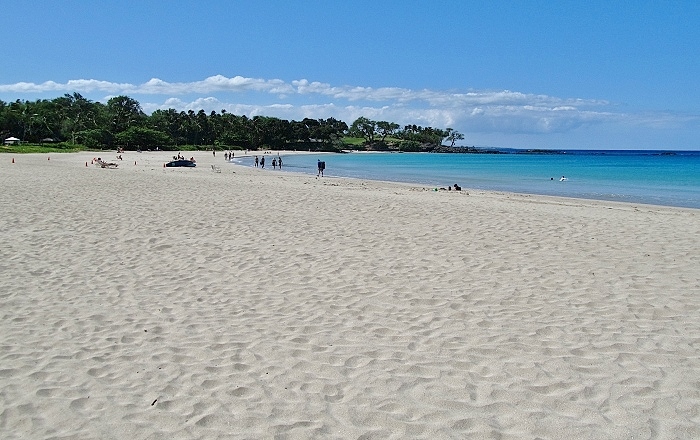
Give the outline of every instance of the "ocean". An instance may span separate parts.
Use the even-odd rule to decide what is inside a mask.
[[[325,176],[330,177],[347,177],[376,180],[412,183],[438,188],[457,184],[465,190],[473,189],[603,200],[693,208],[700,209],[700,151],[693,151],[565,150],[556,152],[534,153],[515,150],[506,150],[500,154],[383,153],[316,154],[283,156],[283,170],[317,175],[317,160],[326,161]],[[252,158],[242,158],[235,161],[241,165],[252,166]],[[266,168],[270,168],[273,156],[267,155]]]

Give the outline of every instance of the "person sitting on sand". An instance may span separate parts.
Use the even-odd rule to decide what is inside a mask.
[[[119,164],[115,163],[110,163],[104,162],[99,156],[95,162],[96,164],[102,168],[117,168]]]
[[[461,191],[461,187],[457,184],[455,182],[454,186],[454,190],[457,191]]]

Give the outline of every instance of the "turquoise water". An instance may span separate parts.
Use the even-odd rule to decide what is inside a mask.
[[[521,153],[512,150],[504,154],[362,153],[283,156],[284,170],[316,175],[318,158],[326,162],[326,176],[415,183],[431,187],[446,187],[456,183],[464,189],[477,189],[548,195],[696,208],[700,209],[700,152],[612,151],[567,150],[556,154]],[[239,164],[251,166],[251,159],[239,159]],[[271,168],[272,156],[266,156],[267,168]],[[560,181],[561,176],[566,176],[566,181]]]

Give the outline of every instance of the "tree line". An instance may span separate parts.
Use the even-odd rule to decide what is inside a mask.
[[[320,119],[305,118],[300,121],[290,121],[274,117],[235,115],[222,110],[221,112],[157,110],[150,115],[144,113],[139,102],[127,96],[112,97],[104,104],[86,99],[77,92],[49,100],[44,99],[33,101],[19,100],[8,103],[0,100],[0,140],[13,136],[27,143],[63,143],[83,146],[89,149],[115,148],[134,149],[162,149],[166,150],[218,148],[223,149],[310,149],[328,151],[338,151],[342,149],[393,149],[405,151],[431,151],[447,142],[451,147],[465,136],[450,128],[444,129],[407,125],[402,128],[396,123],[359,118],[350,125],[334,118]],[[351,138],[358,138],[360,142],[351,142]]]

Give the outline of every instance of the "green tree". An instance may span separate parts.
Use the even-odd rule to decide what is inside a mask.
[[[74,134],[74,143],[77,142],[90,149],[98,149],[102,148],[106,145],[112,144],[112,137],[110,132],[104,129],[88,129],[86,130],[80,131]]]
[[[456,141],[459,140],[463,140],[465,136],[461,133],[452,129],[453,128],[447,128],[445,131],[446,135],[445,140],[450,142],[450,147],[454,147]]]
[[[293,142],[310,142],[311,138],[311,133],[309,128],[309,124],[306,124],[306,119],[302,121],[292,121],[290,124],[291,133],[291,137]]]
[[[133,126],[119,133],[115,137],[115,143],[119,146],[128,149],[147,148],[145,149],[156,148],[162,148],[172,143],[171,139],[166,133],[148,128]]]
[[[326,144],[337,144],[344,134],[348,131],[348,127],[346,123],[335,119],[336,118],[329,118],[325,120],[321,119],[318,119],[319,125],[316,131],[316,137]]]
[[[180,129],[181,125],[182,125],[180,115],[176,110],[172,109],[164,110],[158,109],[152,113],[148,119],[147,127],[160,132],[167,134],[175,146],[183,142]]]
[[[7,106],[5,110],[4,125],[8,133],[12,136],[25,140],[25,138],[29,120],[29,112],[26,101],[23,101],[18,99]]]
[[[365,117],[360,117],[352,123],[349,131],[351,136],[357,137],[361,137],[365,139],[365,144],[370,145],[374,144],[377,131],[377,123]]]
[[[62,139],[69,139],[72,143],[76,143],[76,134],[81,131],[106,128],[104,126],[104,118],[105,112],[102,104],[93,102],[85,98],[80,93],[73,93],[52,100],[52,112],[47,117],[60,127],[59,131]]]
[[[197,141],[202,145],[213,145],[213,138],[209,122],[209,118],[202,108],[196,113],[195,120],[195,124],[197,132]]]
[[[131,127],[140,125],[146,118],[138,101],[127,96],[117,96],[108,100],[107,105],[107,111],[109,119],[109,129],[115,135],[126,130]]]
[[[380,137],[380,142],[383,143],[387,136],[391,136],[395,134],[396,130],[400,127],[398,124],[385,121],[377,121],[376,124],[377,131]]]
[[[138,101],[126,96],[113,97],[105,104],[90,101],[77,92],[50,100],[0,102],[0,139],[15,136],[27,141],[36,142],[47,137],[81,143],[91,148],[115,145],[130,147],[163,147],[182,144],[235,146],[241,148],[267,147],[278,149],[293,143],[315,141],[324,148],[336,149],[345,148],[342,137],[348,134],[363,139],[364,145],[374,148],[382,147],[388,137],[397,137],[402,141],[398,147],[403,150],[428,149],[430,145],[441,145],[444,139],[453,146],[457,140],[464,139],[464,135],[450,128],[445,130],[408,124],[400,131],[398,124],[386,121],[374,121],[364,117],[357,118],[349,128],[346,123],[333,118],[323,119],[306,118],[301,121],[290,121],[274,117],[256,116],[252,118],[230,114],[223,110],[219,113],[212,111],[208,114],[203,110],[196,111],[156,110],[149,116],[145,115]]]
[[[303,118],[302,123],[306,128],[307,134],[308,132],[308,137],[306,141],[316,140],[320,140],[322,136],[321,124],[319,120],[317,120],[310,118]]]
[[[221,120],[222,131],[220,137],[221,143],[225,145],[236,146],[243,148],[251,148],[252,143],[251,132],[251,120],[244,115],[240,116],[228,113],[222,111]]]

